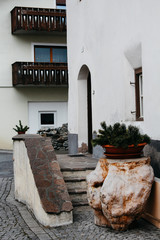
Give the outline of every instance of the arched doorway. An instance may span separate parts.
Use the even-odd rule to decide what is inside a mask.
[[[92,147],[91,143],[92,135],[92,107],[91,80],[91,75],[89,69],[86,65],[83,65],[80,70],[78,77],[78,139],[79,147],[82,143],[86,143],[88,147],[88,152],[91,153],[92,153]]]

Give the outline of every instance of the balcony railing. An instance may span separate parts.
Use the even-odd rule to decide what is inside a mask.
[[[35,62],[37,63],[31,62],[15,62],[12,66],[12,74],[13,86],[16,86],[31,85],[31,86],[36,85],[47,86],[45,85],[62,86],[68,86],[68,70],[67,63],[41,63]]]
[[[66,10],[56,9],[49,9],[37,8],[19,7],[15,7],[11,12],[12,33],[18,33],[42,31],[51,32],[65,32],[66,30]]]

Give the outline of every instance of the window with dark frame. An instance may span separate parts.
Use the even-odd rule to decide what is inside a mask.
[[[57,9],[61,9],[64,10],[62,9],[66,10],[66,0],[56,0],[56,7]]]
[[[142,68],[137,68],[139,69],[135,69],[135,89],[136,105],[136,120],[138,121],[142,121],[144,120],[143,111],[143,81]]]
[[[48,62],[67,63],[67,49],[66,47],[56,46],[34,46],[34,61],[37,62]]]
[[[56,0],[56,5],[66,5],[66,0]]]
[[[40,114],[41,118],[40,121],[41,119],[41,125],[54,125],[54,113],[42,113]]]
[[[66,6],[61,5],[57,5],[56,8],[59,9],[66,10]]]
[[[41,128],[45,128],[54,127],[56,123],[56,112],[54,111],[39,111],[39,127]]]

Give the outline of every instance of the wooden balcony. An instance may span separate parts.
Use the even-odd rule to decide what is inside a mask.
[[[11,16],[12,34],[36,32],[40,32],[40,31],[52,33],[57,32],[66,32],[66,10],[56,9],[49,9],[37,8],[19,7],[15,7],[11,12]]]
[[[49,63],[19,62],[15,62],[12,66],[12,76],[13,86],[48,86],[68,86],[68,70],[67,63]]]

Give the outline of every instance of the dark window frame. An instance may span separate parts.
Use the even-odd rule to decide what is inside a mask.
[[[142,67],[135,69],[135,93],[136,109],[136,121],[144,121],[144,117],[141,117],[140,112],[140,88],[139,77],[142,73]]]
[[[52,112],[43,112],[41,113],[40,114],[40,125],[43,126],[50,125],[54,125],[55,123],[55,114]],[[46,116],[46,115],[50,115],[48,122],[47,123]]]
[[[38,116],[39,121],[38,119],[39,123],[39,127],[42,128],[47,128],[45,127],[49,128],[56,127],[57,121],[56,120],[57,116],[56,118],[57,114],[57,111],[53,110],[54,111],[38,111],[38,114],[39,118]],[[42,123],[42,120],[41,115],[43,114],[53,114],[53,122],[55,122],[50,124],[48,123],[49,124]]]
[[[56,0],[56,5],[66,6],[66,0]]]
[[[34,45],[34,62],[36,62],[36,59],[35,48],[50,48],[50,62],[53,63],[53,55],[52,48],[58,48],[62,49],[63,48],[67,49],[67,47],[65,46],[56,46],[52,45],[54,46],[48,45]]]

